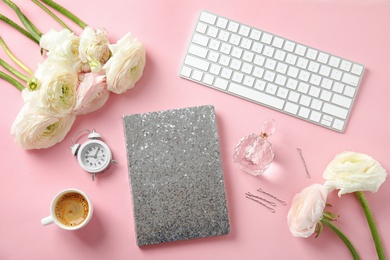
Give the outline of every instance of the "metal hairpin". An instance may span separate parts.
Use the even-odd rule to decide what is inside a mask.
[[[255,195],[249,192],[247,192],[246,195],[251,197],[256,198],[260,200],[264,201],[269,204],[275,207],[276,205],[277,204],[273,202],[261,197]]]
[[[280,199],[269,193],[264,191],[260,188],[258,188],[257,191],[258,191],[269,196],[278,201],[283,205],[287,205],[288,204],[284,201]]]
[[[306,163],[303,156],[302,151],[300,148],[297,148],[297,150],[299,153],[305,168],[306,172],[307,178],[311,178],[310,174],[307,167]]]
[[[256,202],[263,206],[273,213],[275,213],[275,209],[269,206],[254,198],[250,196],[246,195],[246,199],[247,198]]]

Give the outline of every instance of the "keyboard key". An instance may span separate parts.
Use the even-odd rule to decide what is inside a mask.
[[[321,113],[316,111],[312,111],[310,115],[310,120],[314,121],[315,122],[320,122],[321,118]]]
[[[294,53],[295,53],[301,56],[304,56],[307,48],[305,46],[298,44],[295,49]]]
[[[297,103],[300,97],[300,94],[296,92],[292,91],[290,91],[288,99],[289,100],[293,102]]]
[[[204,75],[203,82],[208,85],[212,85],[213,81],[215,77],[209,74],[205,74],[207,75]]]
[[[229,82],[227,80],[220,78],[216,78],[214,85],[214,86],[223,90],[226,90],[227,87]]]
[[[190,76],[192,69],[186,66],[183,66],[180,73],[181,75],[186,77],[190,77]]]
[[[237,84],[233,83],[231,83],[229,89],[229,91],[233,93],[244,97],[251,100],[265,104],[265,105],[273,107],[273,108],[282,109],[284,105],[285,101],[272,95],[267,94],[248,88],[244,88],[241,86]]]
[[[306,95],[301,95],[301,97],[299,103],[300,104],[307,107],[309,106],[312,98]]]
[[[331,100],[332,92],[325,90],[324,89],[321,93],[320,98],[321,99],[325,101],[329,101]]]
[[[206,31],[208,26],[207,25],[207,24],[200,22],[197,24],[196,31],[204,34]]]
[[[217,17],[214,15],[206,12],[202,12],[200,18],[200,20],[210,24],[214,24],[216,20]]]
[[[198,70],[194,70],[193,75],[192,73],[192,78],[197,81],[201,81],[203,74],[204,73]]]
[[[288,89],[281,87],[278,88],[277,96],[282,98],[285,99],[286,99],[289,92]]]
[[[225,42],[228,41],[230,34],[229,32],[222,30],[221,30],[218,36],[218,39]]]
[[[206,60],[191,56],[187,55],[189,56],[186,56],[184,63],[193,67],[200,69],[204,71],[207,71],[209,67],[210,63],[207,61]]]
[[[245,78],[243,82],[244,85],[250,87],[252,87],[255,81],[255,78],[249,76],[245,76]]]
[[[309,48],[311,49],[308,49],[306,56],[307,57],[312,60],[315,60],[317,56],[318,52],[319,51]]]
[[[334,57],[332,56],[329,61],[329,65],[331,65],[333,67],[337,68],[339,66],[340,62],[340,58],[336,57]]]
[[[198,83],[253,102],[325,127],[340,132],[344,131],[355,98],[364,72],[364,66],[354,62],[285,38],[240,23],[235,21],[206,12],[202,12],[196,25],[181,68],[179,74],[182,77]]]
[[[284,108],[284,111],[289,112],[287,113],[297,114],[299,107],[297,104],[289,102],[286,102],[286,104]]]
[[[335,129],[342,130],[344,126],[344,121],[337,119],[336,118],[333,124],[333,126]]]
[[[238,83],[241,83],[243,79],[244,75],[243,74],[238,72],[234,72],[233,75],[232,80]]]
[[[310,113],[310,109],[309,109],[305,107],[300,107],[299,110],[298,116],[299,114],[299,116],[304,118],[308,118]]]
[[[238,32],[239,34],[244,36],[248,36],[250,31],[250,27],[246,26],[242,26],[244,25],[240,26],[239,32]]]
[[[329,57],[329,55],[325,53],[321,52],[320,52],[317,59],[320,63],[327,64]]]
[[[217,39],[213,39],[210,41],[209,48],[216,51],[219,50],[220,45],[220,41],[216,40]]]
[[[266,91],[266,92],[270,94],[275,95],[277,90],[277,86],[273,84],[267,84]]]
[[[348,114],[348,110],[342,108],[331,104],[329,103],[325,103],[322,111],[331,115],[344,119],[346,119],[346,118]]]
[[[338,94],[334,94],[332,100],[333,103],[340,106],[347,108],[349,108],[350,107],[352,103],[352,99],[349,98]]]
[[[350,86],[346,86],[345,90],[344,91],[344,95],[345,95],[352,98],[352,96],[353,98],[356,90],[356,89]]]
[[[349,72],[352,66],[352,63],[350,61],[342,60],[341,63],[340,68],[345,71]]]
[[[192,41],[194,43],[196,43],[202,46],[207,46],[209,39],[209,38],[203,35],[199,34],[194,34]]]
[[[272,43],[272,45],[278,48],[282,48],[284,41],[285,40],[279,37],[274,37],[274,39]]]
[[[362,75],[364,69],[363,66],[357,64],[353,64],[351,72],[356,75]]]
[[[208,51],[209,50],[198,45],[192,44],[191,44],[189,48],[188,52],[194,55],[202,58],[206,58]]]
[[[221,28],[224,29],[226,28],[228,21],[228,20],[224,18],[218,17],[218,19],[216,25]]]
[[[287,40],[285,43],[284,47],[284,51],[285,50],[289,52],[293,52],[295,48],[295,43]]]
[[[214,51],[210,51],[208,56],[208,60],[209,60],[213,62],[217,62],[219,57],[219,53],[218,53]]]
[[[250,34],[250,38],[251,38],[257,41],[260,40],[261,34],[262,33],[258,30],[254,29],[252,29]]]
[[[267,45],[271,44],[273,36],[272,35],[267,33],[263,33],[261,38],[261,42],[266,43]]]
[[[233,32],[236,33],[238,29],[239,25],[238,23],[231,21],[230,21],[228,25],[228,30]]]
[[[357,86],[359,81],[359,77],[356,76],[351,74],[345,73],[344,73],[342,78],[342,82],[346,83],[350,85]]]
[[[233,71],[232,70],[227,68],[223,68],[221,73],[221,77],[225,78],[226,79],[230,79]]]
[[[207,35],[211,37],[216,37],[219,31],[218,28],[211,26],[209,26],[207,31]]]

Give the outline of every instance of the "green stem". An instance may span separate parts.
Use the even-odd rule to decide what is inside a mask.
[[[0,20],[1,20],[13,27],[13,28],[17,30],[24,35],[36,43],[39,44],[39,41],[34,38],[30,33],[14,22],[5,16],[1,14],[0,15]]]
[[[7,70],[20,79],[26,82],[30,81],[29,80],[29,78],[15,69],[10,65],[2,59],[0,57],[0,65],[4,67]]]
[[[347,247],[352,255],[353,259],[355,260],[359,260],[360,258],[360,257],[356,250],[350,241],[341,230],[332,223],[333,222],[325,218],[324,218],[320,221],[324,224],[337,234]]]
[[[3,2],[4,2],[12,8],[16,13],[20,20],[32,36],[38,41],[39,41],[42,35],[42,34],[33,24],[21,11],[17,5],[15,4],[10,0],[3,0]]]
[[[22,91],[24,88],[24,86],[19,82],[7,74],[1,71],[0,72],[0,78],[3,79],[8,82],[14,86],[19,90]]]
[[[32,71],[28,68],[12,54],[1,37],[0,35],[0,44],[11,59],[18,65],[28,73],[32,76],[34,75]]]
[[[62,26],[70,31],[72,31],[65,23],[45,6],[42,4],[37,0],[32,0],[32,1],[47,13]]]
[[[378,256],[378,259],[381,260],[386,259],[381,241],[379,233],[377,229],[373,215],[371,211],[367,200],[364,194],[364,192],[360,191],[356,191],[356,195],[363,209],[365,215],[372,235],[375,245]]]
[[[83,29],[88,25],[85,23],[80,19],[68,10],[60,5],[51,0],[41,0],[41,1],[59,12],[71,20]]]

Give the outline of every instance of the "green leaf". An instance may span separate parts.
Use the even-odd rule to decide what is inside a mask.
[[[320,221],[318,222],[317,222],[315,231],[316,233],[315,239],[316,238],[322,233],[323,229],[323,225],[321,221]]]
[[[325,211],[327,212],[323,212],[323,217],[324,217],[329,220],[332,221],[336,220],[336,219],[340,216],[331,212]]]

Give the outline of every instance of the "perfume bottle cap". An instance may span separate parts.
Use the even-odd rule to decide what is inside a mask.
[[[275,133],[276,129],[276,123],[274,119],[267,119],[263,124],[261,128],[261,137],[266,138],[267,138],[273,134]]]

